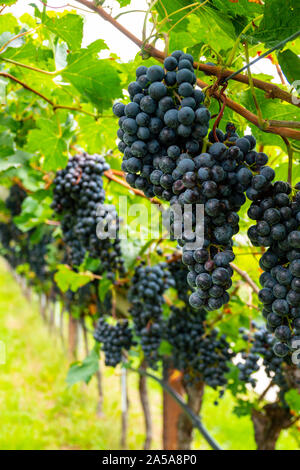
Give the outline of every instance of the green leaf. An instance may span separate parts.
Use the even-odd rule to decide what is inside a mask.
[[[263,6],[258,3],[251,2],[248,0],[239,0],[235,2],[220,0],[211,0],[211,2],[222,14],[227,13],[231,16],[235,17],[235,21],[240,21],[240,17],[253,18],[253,15],[258,16],[263,10]]]
[[[45,25],[48,29],[66,42],[71,50],[75,50],[80,48],[82,42],[83,32],[83,18],[77,14],[69,13],[61,17],[51,17],[47,16],[44,22]]]
[[[291,389],[293,390],[289,390],[285,395],[285,399],[289,406],[291,410],[298,414],[300,413],[300,392],[295,389]]]
[[[236,416],[241,417],[247,416],[251,415],[251,410],[252,412],[253,405],[251,402],[240,400],[238,400],[238,404],[234,407],[233,412]]]
[[[113,100],[121,96],[122,92],[119,75],[117,69],[109,59],[99,59],[98,56],[99,51],[107,48],[103,40],[98,40],[90,44],[87,48],[68,55],[68,65],[62,73],[63,78],[71,83],[82,95],[84,99],[90,101],[100,110],[108,108],[112,105]]]
[[[121,8],[124,7],[128,6],[131,2],[131,0],[117,0],[120,5]]]
[[[15,33],[18,27],[18,23],[15,17],[10,13],[4,15],[0,15],[0,34],[3,34],[1,33],[6,32]]]
[[[101,302],[104,302],[106,295],[111,288],[112,286],[112,282],[109,278],[108,280],[106,273],[101,277],[103,278],[99,281],[98,288],[99,297]]]
[[[12,137],[10,133],[6,131],[5,131],[0,134],[0,155],[1,157],[5,157],[13,154],[14,152],[14,142]]]
[[[170,343],[164,340],[160,343],[159,349],[158,351],[160,355],[170,355],[172,351],[172,347]]]
[[[14,221],[20,230],[25,232],[43,223],[51,217],[52,211],[50,208],[51,199],[47,191],[38,191],[32,195],[27,197],[24,201],[22,205],[22,211],[20,215],[14,217]]]
[[[40,68],[50,69],[54,69],[53,56],[53,52],[48,48],[41,45],[37,47],[33,42],[29,41],[24,44],[23,38],[18,38],[23,40],[17,43],[18,39],[9,44],[8,48],[1,55],[6,58],[13,59],[13,60],[28,64],[32,64],[34,67],[38,63]],[[44,76],[43,81],[46,77],[50,83],[51,78]]]
[[[294,106],[289,104],[284,104],[276,99],[266,99],[264,91],[256,90],[256,97],[263,115],[263,119],[285,120],[298,121],[300,120],[300,110]],[[277,146],[281,147],[286,152],[286,147],[284,142],[280,136],[273,134],[264,132],[258,129],[256,126],[249,123],[251,129],[258,142],[266,145]],[[256,114],[257,112],[250,90],[242,92],[239,96],[239,102],[248,110]]]
[[[77,273],[67,266],[62,264],[63,265],[58,265],[57,269],[58,269],[54,276],[55,281],[60,289],[64,292],[70,289],[75,292],[81,287],[89,283],[93,279],[92,273],[88,272],[82,273],[81,272]]]
[[[278,43],[287,38],[299,30],[300,5],[299,0],[265,0],[264,12],[264,16],[257,31],[253,36],[254,37],[270,47],[277,45]]]
[[[167,30],[178,22],[176,26],[173,31],[176,30],[176,32],[181,31],[187,31],[188,20],[182,17],[194,8],[188,9],[182,12],[174,13],[182,8],[187,6],[188,2],[185,0],[163,0],[165,1],[156,3],[155,8],[159,14],[159,19],[161,20],[165,18],[167,13],[169,17],[167,24]]]
[[[60,130],[56,121],[44,118],[40,118],[37,122],[38,129],[31,130],[28,135],[28,140],[27,149],[32,152],[37,152],[44,157],[43,167],[46,171],[55,170],[66,165],[68,158],[66,151],[67,151],[67,143],[60,134],[61,134]]]
[[[12,167],[17,168],[24,164],[27,160],[28,161],[31,156],[31,155],[25,152],[18,150],[13,154],[0,160],[0,172],[6,171],[8,169]]]
[[[278,60],[283,72],[289,83],[293,83],[294,81],[299,80],[300,74],[300,59],[297,54],[290,50],[291,49],[287,49],[282,52],[278,53]]]
[[[97,350],[93,349],[89,355],[81,362],[76,362],[71,365],[67,375],[66,381],[69,387],[77,383],[82,381],[88,384],[94,374],[98,371],[99,367],[99,355]]]
[[[169,16],[168,20],[165,24],[164,31],[167,31],[172,28],[170,36],[170,49],[173,49],[176,43],[182,48],[190,47],[195,44],[200,43],[209,43],[215,50],[228,49],[233,43],[236,36],[236,32],[230,17],[224,14],[224,9],[219,12],[216,8],[212,8],[207,4],[195,10],[195,5],[191,5],[191,9],[186,9],[182,11],[177,11],[187,6],[186,0],[168,0],[163,2],[158,2],[155,7],[159,14],[160,19],[166,18],[166,11]],[[180,38],[175,37],[180,33]],[[184,43],[185,39],[189,42]]]
[[[9,6],[14,4],[18,1],[16,0],[0,0],[0,5],[5,5]]]

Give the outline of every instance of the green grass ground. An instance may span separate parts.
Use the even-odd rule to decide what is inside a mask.
[[[95,377],[88,386],[79,384],[67,389],[65,380],[69,365],[65,355],[58,335],[50,335],[46,325],[42,321],[35,301],[28,302],[23,296],[19,286],[8,271],[4,262],[0,260],[0,341],[5,342],[7,354],[6,364],[0,366],[0,409],[1,415],[0,438],[0,449],[120,449],[120,424],[121,420],[120,379],[119,372],[106,369],[104,379],[104,418],[99,418],[96,413],[97,399],[97,389]],[[251,421],[247,418],[236,418],[231,412],[233,405],[230,396],[226,396],[216,408],[213,404],[215,393],[207,391],[203,411],[204,422],[213,436],[225,449],[255,449]],[[129,374],[129,395],[130,405],[128,440],[128,449],[142,449],[144,436],[143,421],[137,390],[137,375]],[[154,432],[153,449],[159,449],[161,445],[161,391],[155,383],[149,381],[152,412],[154,423]],[[291,435],[285,432],[281,435],[278,445],[278,449],[297,449],[297,443]],[[208,448],[202,438],[196,432],[194,445],[195,449]]]

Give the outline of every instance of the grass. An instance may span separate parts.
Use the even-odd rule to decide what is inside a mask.
[[[104,375],[104,417],[100,418],[96,415],[97,399],[97,385],[94,377],[88,386],[80,383],[68,389],[65,380],[69,365],[65,355],[58,335],[50,334],[39,314],[37,304],[34,300],[29,303],[23,296],[19,286],[8,271],[4,262],[0,260],[0,341],[5,342],[7,355],[6,364],[0,365],[0,407],[1,413],[0,450],[47,449],[119,449],[121,414],[120,379],[119,370],[106,369]],[[225,395],[219,406],[212,405],[216,397],[215,391],[206,390],[203,411],[203,419],[206,426],[217,441],[226,449],[254,449],[253,429],[249,418],[238,418],[232,414],[233,401],[230,395]],[[129,395],[130,405],[127,449],[142,449],[144,436],[143,419],[137,391],[137,375],[130,373],[129,378]],[[149,380],[151,405],[154,427],[153,449],[159,449],[161,445],[161,420],[162,408],[161,391],[158,385]],[[290,433],[283,432],[278,442],[278,449],[296,449],[298,444]],[[207,445],[196,431],[194,445],[195,449],[208,449]]]

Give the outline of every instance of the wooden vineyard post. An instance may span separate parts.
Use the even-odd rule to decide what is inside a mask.
[[[128,420],[128,404],[129,406],[128,400],[127,375],[127,371],[124,367],[121,370],[121,414],[122,412],[121,421],[121,437],[120,444],[123,449],[125,449],[127,444],[127,440]]]
[[[69,317],[68,334],[69,332],[68,339],[68,346],[69,358],[72,362],[76,360],[77,350],[78,329],[78,322],[69,312]]]
[[[178,422],[179,418],[182,413],[182,409],[174,400],[169,393],[164,390],[163,393],[163,450],[178,450]],[[181,373],[172,367],[169,361],[164,361],[164,379],[181,397],[184,393],[182,382],[182,377]]]
[[[147,386],[147,377],[144,375],[140,375],[139,380],[139,392],[141,404],[143,410],[145,425],[145,435],[146,433],[144,444],[144,450],[148,450],[151,448],[152,436],[152,420],[150,406],[148,391]],[[141,365],[141,369],[147,371],[147,366],[146,361],[143,361]]]
[[[192,445],[193,437],[193,432],[194,426],[192,422],[186,413],[182,412],[179,418],[178,425],[178,441],[180,450],[190,450]],[[198,383],[184,387],[187,394],[188,402],[189,407],[195,415],[198,415],[201,409],[203,400],[205,382],[198,382]]]

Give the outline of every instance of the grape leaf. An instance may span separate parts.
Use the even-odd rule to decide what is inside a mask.
[[[226,50],[232,47],[234,43],[235,31],[231,22],[217,12],[214,12],[210,9],[199,9],[197,13],[190,16],[189,19],[189,23],[188,32],[194,37],[194,44],[196,43],[195,38],[197,38],[197,42],[199,42],[199,38],[204,38],[205,42],[213,47],[216,51]]]
[[[121,8],[128,6],[131,2],[131,0],[117,0],[120,5]]]
[[[67,375],[66,381],[69,387],[77,383],[82,381],[88,384],[94,374],[98,371],[99,367],[99,353],[95,347],[86,358],[81,362],[76,362],[71,365]]]
[[[291,49],[287,49],[282,52],[278,52],[278,60],[283,72],[289,83],[292,83],[300,78],[300,59],[297,54],[290,50]]]
[[[299,30],[300,5],[299,0],[285,0],[284,2],[281,0],[265,0],[264,11],[264,15],[257,30],[252,36],[258,40],[271,47],[277,44]]]
[[[13,167],[14,168],[20,167],[22,165],[29,159],[31,155],[27,153],[20,150],[17,150],[15,153],[4,158],[1,158],[0,163],[0,172],[6,171],[8,169]],[[0,141],[1,139],[2,133],[0,136]]]
[[[44,21],[44,25],[52,32],[54,33],[64,41],[66,42],[71,50],[75,50],[80,48],[82,42],[83,32],[83,18],[76,14],[70,13],[60,17],[52,17],[47,16]]]
[[[176,32],[181,31],[187,31],[188,22],[187,18],[183,19],[183,16],[192,10],[194,8],[187,9],[183,11],[176,13],[176,12],[184,7],[186,7],[189,2],[187,2],[184,0],[165,0],[164,2],[160,2],[160,1],[156,3],[155,8],[159,15],[160,20],[165,19],[167,14],[169,17],[166,26],[167,30],[178,22],[178,23],[174,29]]]
[[[4,5],[9,6],[14,4],[18,1],[16,0],[0,0],[0,5]]]
[[[57,271],[54,276],[55,281],[60,289],[64,292],[70,289],[75,292],[81,287],[89,283],[93,279],[92,273],[88,272],[83,272],[85,273],[79,272],[80,273],[75,272],[70,268],[66,265],[61,264],[57,266]]]
[[[262,12],[263,8],[262,4],[251,2],[248,0],[238,0],[233,3],[229,0],[212,0],[212,4],[217,7],[220,12],[225,12],[234,17],[236,22],[236,17],[243,17],[252,18],[254,14],[256,16]]]
[[[5,157],[13,154],[14,152],[14,142],[12,137],[10,133],[6,131],[5,131],[0,134],[0,155],[1,157]]]
[[[117,69],[109,59],[99,59],[98,56],[99,51],[107,48],[103,40],[98,40],[90,44],[87,48],[68,55],[68,65],[62,73],[63,78],[68,81],[82,94],[83,98],[90,101],[95,104],[98,109],[102,110],[111,106],[114,99],[122,95],[120,80]]]
[[[295,389],[291,389],[293,390],[289,390],[285,395],[285,399],[289,406],[291,410],[298,414],[300,413],[300,393]]]
[[[14,217],[14,221],[18,228],[24,232],[25,232],[41,224],[45,223],[45,221],[51,217],[52,211],[49,205],[52,202],[47,192],[42,191],[42,197],[39,193],[35,193],[31,196],[28,196],[24,201],[22,205],[22,211],[20,215]]]
[[[32,64],[36,66],[37,62],[39,65],[39,67],[50,68],[48,67],[54,63],[49,59],[53,59],[53,52],[49,49],[45,47],[36,47],[33,42],[29,41],[24,44],[23,38],[19,38],[18,40],[13,41],[1,55],[6,58],[12,59],[20,62]],[[51,69],[54,69],[53,65]],[[1,35],[0,40],[1,42]]]
[[[116,123],[114,119],[106,118],[101,118],[96,121],[93,117],[86,115],[78,115],[77,120],[79,127],[77,136],[79,145],[90,153],[98,153],[102,151],[105,152],[110,148],[114,148],[116,139]],[[85,139],[88,134],[89,138]],[[105,132],[102,130],[105,129]]]
[[[17,28],[18,28],[18,23],[15,17],[10,13],[3,15],[0,16],[0,34],[3,34],[1,33],[6,32],[15,33]]]
[[[300,121],[300,110],[293,105],[280,103],[277,99],[266,99],[263,91],[256,90],[256,97],[260,107],[264,119]],[[267,145],[276,145],[280,147],[286,152],[286,147],[284,142],[280,136],[273,134],[264,132],[260,130],[253,124],[249,123],[251,129],[258,142]],[[257,113],[251,93],[248,89],[240,94],[240,103],[247,109],[255,114]]]
[[[112,281],[105,276],[107,275],[103,275],[98,285],[98,289],[99,297],[101,302],[104,302],[105,298],[106,295],[112,286]]]
[[[38,128],[30,131],[28,135],[28,140],[27,149],[32,152],[36,152],[44,157],[43,167],[46,171],[55,170],[66,165],[68,159],[67,152],[67,143],[60,134],[60,131],[56,122],[49,119],[41,118],[37,121]]]

